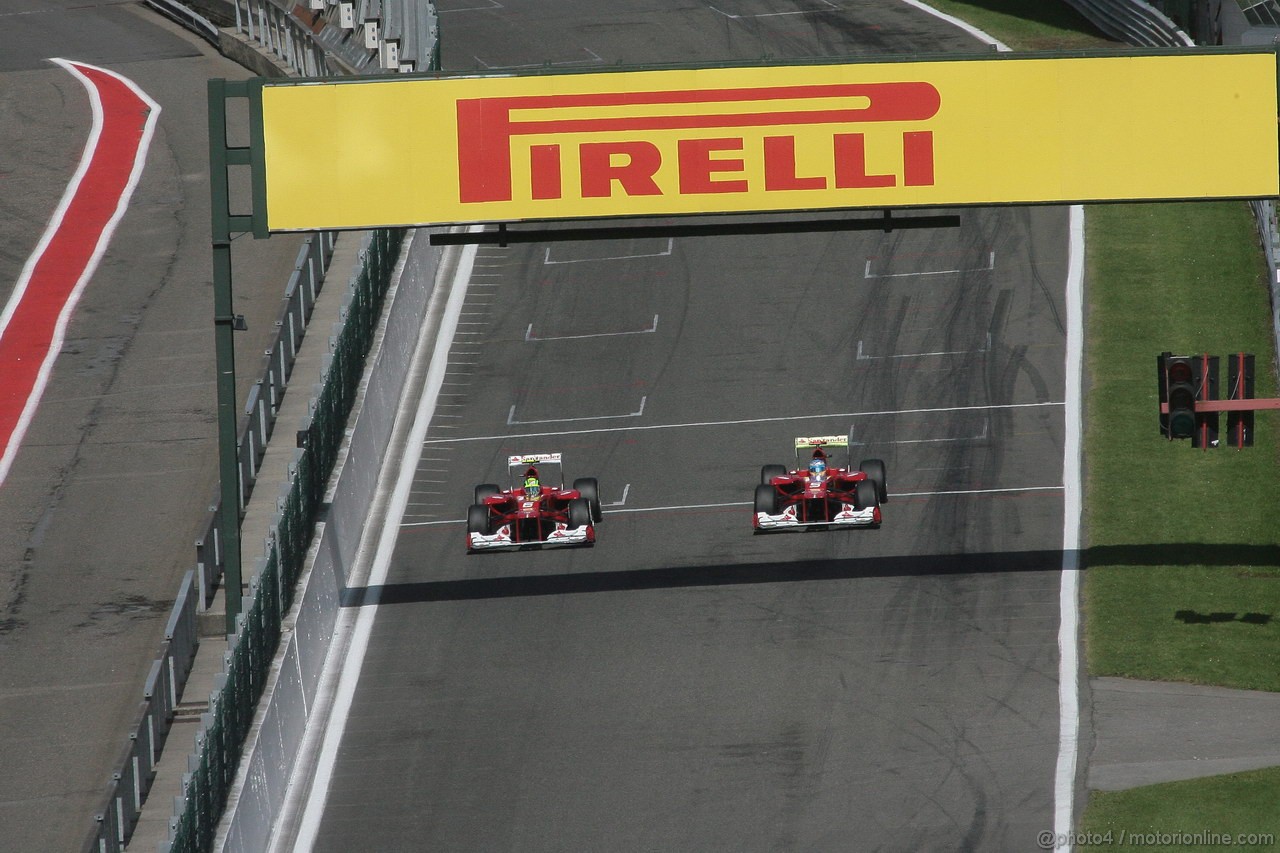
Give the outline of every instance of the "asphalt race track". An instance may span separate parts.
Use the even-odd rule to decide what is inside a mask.
[[[959,229],[691,238],[653,237],[456,250],[473,263],[449,363],[385,582],[352,591],[351,604],[380,604],[322,812],[309,812],[302,829],[318,850],[1028,850],[1053,822],[1059,727],[1057,629],[1063,523],[1066,208],[960,210]],[[457,2],[440,2],[447,69],[880,54],[977,50],[968,36],[910,7],[876,4],[753,2],[610,4]],[[598,476],[606,514],[593,549],[465,555],[462,516],[476,482],[503,482],[508,453],[563,451],[567,477]],[[761,464],[792,461],[792,437],[853,430],[856,458],[885,459],[891,495],[881,529],[752,536],[749,505]]]
[[[92,111],[84,86],[49,58],[59,57],[105,68],[129,78],[161,106],[157,127],[132,200],[72,316],[40,406],[0,492],[0,767],[0,848],[16,851],[77,850],[86,842],[137,718],[146,676],[157,654],[180,579],[195,563],[194,545],[216,486],[215,415],[206,82],[211,77],[245,78],[249,73],[140,4],[20,0],[0,7],[0,300],[6,303],[75,171],[91,127]],[[250,324],[237,343],[242,394],[260,366],[300,240],[287,237],[236,242],[237,309]],[[195,723],[178,722],[170,735],[173,749],[190,749]]]

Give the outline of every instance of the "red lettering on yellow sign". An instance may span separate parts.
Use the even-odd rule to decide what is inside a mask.
[[[562,184],[559,145],[533,145],[530,150],[532,180],[531,197],[536,200],[558,199],[562,197]]]
[[[723,151],[740,151],[743,147],[743,140],[739,138],[679,140],[678,147],[679,193],[684,194],[747,192],[748,181],[740,179],[716,179],[715,174],[728,172],[741,173],[745,162],[739,158],[716,158],[713,153]]]
[[[579,147],[582,190],[583,198],[612,196],[612,183],[615,179],[621,184],[625,193],[632,196],[661,195],[661,190],[654,178],[661,164],[661,155],[656,146],[644,141],[609,143],[584,143]]]
[[[763,144],[765,187],[766,191],[819,189],[826,189],[827,183],[825,176],[799,177],[796,173],[796,154],[794,137],[782,136],[780,137],[765,137]]]
[[[512,141],[520,136],[578,135],[603,132],[738,129],[917,121],[931,119],[941,106],[938,90],[926,81],[725,89],[464,99],[457,102],[460,201],[467,204],[513,200],[512,180]],[[637,139],[613,142],[584,141],[577,144],[582,198],[608,198],[618,187],[625,196],[663,195],[657,176],[663,164],[662,152],[652,140]],[[744,137],[725,135],[713,138],[689,138],[676,141],[679,194],[740,193],[751,189],[744,160],[731,154],[744,149]],[[827,189],[827,175],[797,175],[796,140],[792,135],[765,136],[762,153],[765,191]],[[610,107],[730,103],[761,104],[761,110],[730,113],[585,117],[519,120],[513,116],[521,111]],[[867,175],[864,134],[836,133],[832,137],[832,186],[840,189],[897,185],[898,175]],[[560,199],[564,191],[560,145],[540,143],[529,146],[530,192],[533,199]],[[902,185],[923,186],[933,183],[933,143],[931,131],[902,131]],[[803,109],[804,101],[856,98],[864,106]]]

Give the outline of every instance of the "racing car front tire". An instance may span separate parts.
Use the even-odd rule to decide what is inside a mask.
[[[578,528],[592,524],[592,511],[590,503],[587,499],[581,498],[570,500],[568,507],[569,528]]]
[[[878,459],[867,459],[860,462],[860,469],[871,481],[875,483],[878,502],[882,504],[888,501],[887,481],[885,463]]]
[[[474,504],[483,504],[486,498],[499,494],[501,490],[496,484],[480,484],[475,487],[474,496]]]
[[[754,502],[754,510],[757,514],[762,513],[770,515],[776,515],[778,511],[778,491],[770,484],[761,484],[756,487]]]
[[[581,478],[573,480],[573,489],[579,492],[581,497],[589,502],[593,522],[598,523],[602,520],[602,510],[598,495],[598,484],[596,478]]]
[[[869,479],[856,482],[854,494],[856,504],[859,508],[864,509],[874,507],[878,505],[877,485]]]
[[[482,535],[489,535],[489,512],[487,507],[476,503],[468,508],[467,519],[467,525],[468,533],[476,533]]]
[[[784,465],[774,464],[764,465],[761,469],[761,485],[771,485],[773,478],[787,475],[787,470]]]

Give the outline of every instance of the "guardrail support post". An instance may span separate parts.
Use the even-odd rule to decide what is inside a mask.
[[[220,526],[223,544],[226,633],[234,633],[237,616],[241,608],[242,587],[241,568],[239,460],[237,444],[236,383],[233,333],[238,326],[243,327],[243,320],[234,315],[231,256],[231,232],[226,124],[226,80],[211,78],[208,82],[208,100],[210,151],[212,266],[213,273],[220,488]]]

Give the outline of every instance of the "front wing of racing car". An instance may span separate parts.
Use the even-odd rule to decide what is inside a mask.
[[[757,511],[753,520],[754,526],[757,530],[772,530],[803,529],[821,527],[856,527],[875,526],[881,523],[882,517],[879,505],[859,509],[852,504],[844,503],[840,505],[840,510],[828,521],[801,521],[798,512],[798,505],[793,503],[785,507],[781,513],[775,515]]]
[[[511,524],[500,525],[493,534],[468,533],[468,549],[474,551],[507,548],[542,547],[552,547],[594,544],[594,526],[588,524],[573,528],[562,522],[557,522],[554,529],[544,539],[516,541],[513,537]]]

